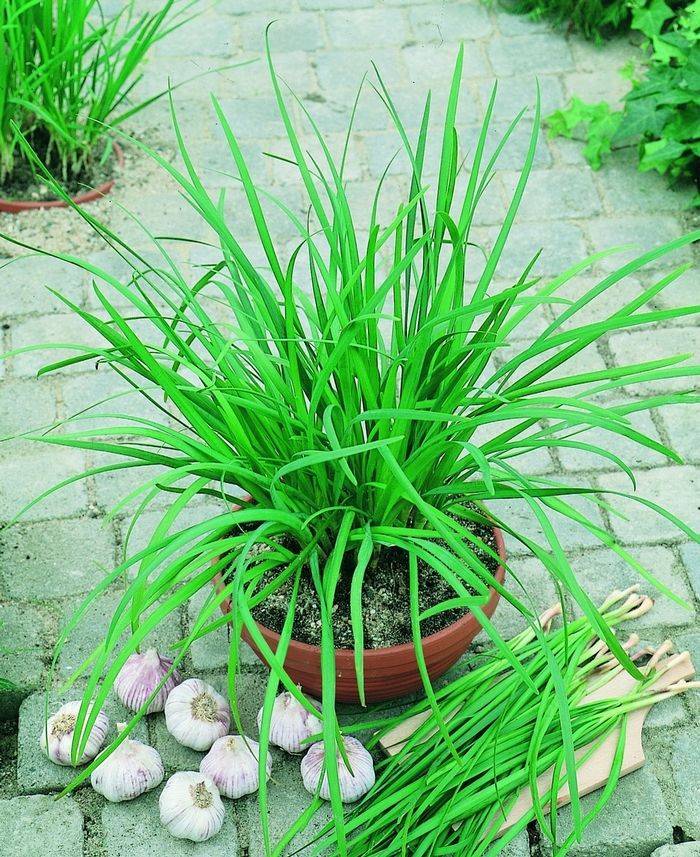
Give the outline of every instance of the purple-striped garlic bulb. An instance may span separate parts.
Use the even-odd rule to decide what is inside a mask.
[[[139,711],[149,698],[173,666],[173,661],[160,655],[155,648],[149,648],[146,652],[130,654],[114,682],[114,690],[121,701],[131,710]],[[172,689],[181,683],[181,679],[177,670],[173,670],[144,712],[148,714],[163,711],[168,696]]]
[[[347,803],[355,801],[368,792],[375,782],[375,775],[372,757],[359,740],[351,736],[341,736],[351,771],[347,767],[341,753],[340,748],[336,748],[336,761],[342,801]],[[318,793],[322,799],[331,800],[327,772],[323,771],[323,781],[321,782],[324,758],[324,742],[317,742],[312,745],[301,763],[302,780],[305,788],[312,794]]]
[[[228,701],[210,685],[199,679],[187,679],[171,691],[166,702],[165,709],[166,727],[176,740],[185,746],[200,751],[209,750],[215,741],[228,733],[231,715]]]
[[[249,738],[239,735],[230,735],[217,739],[200,764],[200,771],[210,776],[221,794],[228,798],[235,799],[256,791],[259,787],[259,743]],[[267,778],[271,776],[272,760],[269,752],[266,761]]]
[[[82,703],[81,701],[72,701],[63,705],[48,721],[40,736],[40,743],[42,750],[54,763],[64,766],[72,766],[71,749],[74,738],[78,714]],[[76,764],[81,765],[93,759],[97,754],[106,736],[109,725],[108,719],[104,712],[100,711],[91,730],[81,758]],[[88,707],[85,720],[89,718],[92,707],[92,702]]]

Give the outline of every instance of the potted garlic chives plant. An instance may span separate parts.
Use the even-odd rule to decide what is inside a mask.
[[[163,0],[162,6],[151,13],[139,14],[134,0],[127,0],[116,15],[108,17],[97,0],[4,0],[0,10],[0,210],[12,213],[26,209],[67,204],[57,194],[53,194],[22,143],[27,140],[51,174],[81,202],[98,198],[109,190],[113,181],[107,174],[98,188],[91,189],[92,172],[109,158],[115,144],[106,134],[108,122],[112,128],[164,95],[167,90],[135,104],[128,101],[141,77],[139,66],[151,46],[194,17],[193,7],[201,4],[200,0]],[[114,149],[118,163],[123,167],[123,157],[118,145]],[[28,186],[34,188],[32,199],[22,196]]]
[[[172,113],[184,171],[151,153],[218,238],[218,257],[193,283],[156,239],[162,270],[135,259],[132,249],[84,210],[81,214],[135,269],[127,283],[85,261],[62,256],[101,280],[93,286],[101,315],[63,301],[105,341],[102,347],[69,346],[80,353],[42,369],[42,374],[85,362],[115,371],[174,422],[109,413],[110,425],[80,429],[81,419],[96,419],[95,408],[60,423],[61,430],[27,434],[45,443],[116,454],[84,476],[143,466],[160,470],[119,505],[140,496],[137,518],[167,491],[174,497],[148,544],[107,575],[64,631],[64,641],[89,604],[124,575],[127,589],[90,667],[73,753],[78,759],[93,721],[127,659],[155,626],[203,588],[211,592],[175,659],[176,667],[193,640],[230,619],[233,627],[228,688],[235,709],[240,633],[244,628],[271,668],[261,721],[260,780],[263,826],[267,831],[265,774],[271,713],[279,683],[321,722],[329,793],[336,819],[344,817],[336,756],[347,757],[336,720],[335,609],[344,591],[349,607],[357,683],[363,691],[364,587],[390,550],[401,552],[406,606],[416,660],[437,721],[445,727],[420,648],[422,622],[450,607],[472,612],[524,682],[530,681],[484,612],[493,588],[538,629],[527,592],[498,582],[493,569],[502,559],[474,526],[498,527],[532,551],[560,588],[570,593],[590,623],[628,670],[636,669],[575,578],[550,517],[574,521],[639,570],[623,547],[571,502],[573,497],[597,503],[592,487],[526,476],[518,462],[534,449],[571,447],[599,454],[633,478],[629,467],[601,444],[586,443],[585,432],[596,427],[676,458],[676,454],[632,428],[627,416],[641,409],[699,400],[684,392],[606,405],[596,397],[632,383],[699,375],[700,368],[671,355],[651,355],[644,364],[565,374],[573,358],[608,333],[699,312],[700,306],[649,310],[644,306],[685,269],[681,268],[598,322],[581,322],[580,314],[592,300],[650,262],[699,238],[691,234],[628,262],[575,302],[558,301],[558,290],[604,253],[591,257],[543,285],[531,274],[533,261],[516,281],[500,291],[493,283],[532,166],[539,120],[538,108],[524,167],[496,240],[474,285],[465,275],[480,254],[470,235],[475,213],[515,122],[491,158],[485,155],[495,90],[460,193],[460,158],[455,127],[464,52],[460,48],[449,93],[436,182],[424,178],[431,101],[428,97],[416,144],[412,144],[380,76],[375,87],[396,127],[398,144],[410,160],[412,179],[407,197],[387,225],[377,215],[384,179],[378,182],[370,221],[357,224],[345,188],[347,148],[337,163],[316,130],[322,157],[314,159],[302,149],[268,52],[272,81],[296,168],[309,198],[309,217],[301,219],[274,198],[299,236],[288,263],[272,239],[263,204],[265,193],[255,186],[231,125],[213,100],[266,257],[266,270],[256,267],[227,222],[223,197],[210,199]],[[316,593],[320,620],[321,713],[301,694],[285,667],[304,578]],[[545,534],[541,544],[489,509],[489,501],[515,498],[533,513]],[[275,652],[255,622],[255,610],[284,590],[289,593]],[[509,338],[545,303],[559,308],[555,319],[523,349],[508,349]],[[197,494],[221,498],[222,513],[202,523],[178,527],[178,519]],[[436,572],[452,592],[446,603],[425,609],[418,596],[426,569]],[[694,538],[699,537],[670,513],[631,493]],[[228,599],[231,616],[215,618]],[[567,698],[555,695],[565,718]],[[339,849],[344,850],[343,827],[338,824]],[[97,760],[75,782],[88,777]]]

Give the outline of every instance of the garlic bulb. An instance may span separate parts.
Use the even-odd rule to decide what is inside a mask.
[[[42,750],[50,760],[60,765],[71,766],[71,750],[77,718],[81,705],[81,701],[72,701],[62,706],[48,721],[40,736],[40,742]],[[105,738],[109,725],[108,717],[101,710],[97,716],[84,749],[82,757],[77,764],[83,764],[93,759],[97,754]],[[86,721],[93,707],[90,703],[86,716]]]
[[[305,752],[309,745],[303,741],[319,734],[322,730],[322,721],[307,710],[290,692],[284,691],[275,700],[270,721],[269,741],[290,753],[297,754]],[[321,711],[321,703],[307,696],[308,700],[317,710]],[[263,709],[260,709],[257,719],[259,729],[261,725]]]
[[[200,764],[200,771],[209,775],[217,787],[220,793],[229,798],[235,799],[256,791],[259,786],[259,743],[251,739],[238,735],[230,735],[218,739]],[[271,775],[272,760],[268,752],[266,761],[267,779]]]
[[[357,800],[369,791],[374,784],[375,777],[372,757],[359,740],[350,736],[341,736],[347,757],[352,770],[352,775],[345,764],[339,748],[336,749],[336,761],[338,772],[341,797],[344,802],[352,802]],[[324,758],[324,746],[321,741],[312,745],[301,763],[302,780],[306,789],[313,794],[317,792]],[[326,800],[330,800],[327,772],[324,772],[323,779],[318,796]]]
[[[108,800],[114,802],[129,800],[159,785],[164,777],[164,768],[158,751],[154,748],[127,737],[91,774],[91,782],[94,789]],[[126,723],[118,723],[117,729],[119,735],[126,727]]]
[[[142,653],[135,653],[129,656],[114,682],[114,689],[120,700],[131,710],[138,712],[173,665],[173,661],[160,655],[153,647]],[[168,694],[181,681],[178,671],[174,670],[145,710],[146,714],[163,711]]]
[[[230,722],[230,708],[225,698],[207,683],[199,679],[188,679],[171,691],[165,705],[166,726],[169,732],[183,745],[199,751],[209,750],[215,740],[227,734]]]
[[[224,809],[218,790],[209,776],[200,772],[177,772],[168,780],[159,798],[160,818],[161,822],[174,837],[198,842],[209,839],[219,831],[223,823]]]

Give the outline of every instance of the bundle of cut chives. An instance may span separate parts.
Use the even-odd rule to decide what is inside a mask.
[[[371,725],[380,728],[375,743],[408,717],[425,711],[429,715],[397,754],[384,761],[375,786],[346,819],[347,853],[354,857],[494,857],[535,817],[552,843],[555,857],[565,854],[609,798],[618,779],[623,757],[627,714],[698,684],[682,682],[650,692],[649,687],[665,672],[690,656],[686,652],[658,663],[672,646],[667,641],[655,654],[646,649],[632,656],[652,654],[633,690],[621,697],[580,704],[584,696],[607,682],[623,669],[585,617],[565,624],[563,628],[550,632],[551,619],[561,610],[558,605],[540,617],[540,634],[531,627],[507,644],[530,681],[526,681],[499,650],[481,658],[482,663],[435,694],[444,722],[441,728],[426,701],[399,717]],[[596,804],[585,817],[581,817],[575,771],[617,726],[621,728],[611,775]],[[612,593],[598,611],[609,628],[649,611],[654,602],[634,589]],[[548,824],[543,809],[566,782],[570,787],[574,830],[562,843],[557,844],[555,812]],[[495,835],[521,790],[531,788],[535,806],[501,837]],[[337,836],[330,826],[321,833],[323,854],[336,854]],[[537,793],[537,777],[554,766],[551,791],[541,797]],[[578,759],[573,754],[591,743],[593,747]],[[634,634],[622,648],[629,649],[639,642]],[[561,693],[567,701],[562,712]],[[547,646],[542,646],[545,631]]]

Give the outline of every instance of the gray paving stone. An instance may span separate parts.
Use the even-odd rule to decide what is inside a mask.
[[[538,615],[560,600],[555,584],[541,562],[533,557],[522,555],[523,548],[506,536],[506,554],[509,570],[506,576],[505,585],[509,592],[524,605],[525,609],[533,611]],[[492,617],[492,624],[503,639],[510,639],[527,628],[527,622],[522,613],[505,599],[501,598]],[[486,631],[480,631],[474,642],[489,646],[489,638]]]
[[[67,419],[76,416],[66,428],[69,433],[119,426],[125,434],[129,434],[132,427],[142,427],[141,423],[130,421],[129,416],[162,425],[169,425],[170,418],[169,414],[153,405],[133,387],[118,375],[107,368],[90,376],[72,379],[66,382],[63,387],[63,399]],[[162,403],[163,395],[154,390],[154,399]],[[134,378],[135,382],[148,387],[147,382]]]
[[[261,206],[269,229],[272,235],[282,240],[287,240],[291,237],[299,239],[299,231],[284,209],[288,209],[302,224],[306,217],[305,197],[301,187],[289,185],[274,189],[274,197],[284,208],[266,198],[261,198]],[[252,219],[248,211],[241,207],[241,191],[230,190],[227,194],[224,206],[224,213],[227,223],[233,234],[253,238],[257,235]]]
[[[251,12],[267,11],[284,13],[289,11],[289,4],[288,0],[221,0],[217,5],[217,10],[222,14],[236,15],[236,16]]]
[[[356,131],[372,131],[386,129],[390,120],[386,106],[369,90],[365,89],[353,116],[357,91],[350,90],[344,91],[338,90],[328,92],[327,96],[317,94],[305,101],[304,106],[310,115],[302,114],[302,126],[306,134],[313,134],[313,123],[322,133],[335,132],[347,132],[352,119],[352,128]]]
[[[19,349],[27,347],[47,346],[15,355],[13,359],[13,374],[17,377],[34,377],[41,368],[79,354],[79,350],[57,347],[56,345],[67,344],[92,347],[104,345],[102,338],[81,319],[74,315],[56,314],[57,315],[31,317],[12,324],[11,331],[13,349]],[[76,366],[58,370],[56,376],[84,371],[84,363]]]
[[[516,500],[491,500],[487,505],[494,514],[507,521],[513,529],[546,547],[547,543],[541,527],[527,505]],[[567,549],[594,547],[600,543],[595,536],[574,521],[567,517],[549,510],[545,510],[562,545]],[[573,495],[562,499],[599,527],[603,527],[603,520],[596,504],[586,501],[585,497]],[[585,487],[589,484],[586,479],[572,479],[558,476],[557,483],[568,484]],[[506,541],[506,547],[509,548],[510,536]]]
[[[452,45],[430,45],[407,45],[402,47],[400,54],[409,82],[424,85],[428,81],[434,82],[440,80],[444,82],[445,89],[440,91],[441,99],[445,100],[447,96],[447,87],[452,78],[455,66],[456,51]],[[465,79],[476,78],[487,76],[487,68],[479,45],[473,43],[465,46],[463,65],[463,75]]]
[[[3,551],[0,557],[0,571],[11,598],[47,600],[89,592],[103,580],[106,569],[112,569],[115,557],[116,545],[113,530],[109,527],[104,527],[99,519],[91,518],[51,521],[27,525],[16,525],[0,535]]]
[[[526,107],[530,108],[528,115],[532,115],[537,97],[537,83],[539,83],[541,104],[540,106],[541,116],[545,117],[555,110],[564,106],[565,100],[561,85],[556,77],[544,77],[536,81],[529,75],[512,77],[498,82],[497,93],[492,116],[494,122],[512,121]],[[490,102],[494,85],[492,80],[488,79],[481,82],[478,87],[479,100],[484,114]]]
[[[46,385],[39,385],[34,379],[23,381],[6,381],[0,391],[0,438],[41,429],[53,424],[57,417],[57,409],[56,394]],[[18,447],[18,443],[4,442],[0,444],[0,458],[10,454],[8,450],[15,451]]]
[[[149,857],[154,854],[168,854],[178,857],[206,852],[207,857],[236,857],[240,852],[233,802],[224,798],[225,815],[221,830],[203,845],[187,840],[173,838],[160,822],[158,800],[164,785],[129,802],[106,804],[102,812],[102,822],[105,840],[105,852],[108,857]]]
[[[634,585],[639,585],[640,591],[651,596],[654,600],[653,609],[643,616],[626,622],[622,633],[631,633],[634,629],[640,633],[659,624],[674,629],[674,637],[696,620],[696,611],[681,606],[658,590],[614,552],[606,549],[599,549],[571,559],[571,566],[579,581],[583,583],[586,592],[596,606],[602,604],[612,591],[625,589]],[[653,547],[630,547],[629,551],[635,560],[669,590],[692,606],[692,597],[680,569],[675,567],[673,554],[668,548],[657,546]],[[582,612],[574,607],[574,613],[578,616]]]
[[[419,129],[422,123],[428,90],[420,82],[401,87],[392,87],[391,97],[403,124],[406,129],[412,128]],[[461,94],[458,103],[456,115],[456,122],[458,126],[471,125],[479,121],[479,110],[477,102],[466,87]],[[445,117],[446,103],[443,98],[437,97],[437,93],[433,93],[431,100],[429,122],[428,127],[432,129],[432,140],[441,139]],[[416,135],[409,135],[414,140]]]
[[[591,174],[575,170],[533,170],[528,179],[528,183],[517,215],[521,221],[529,221],[570,220],[593,217],[602,212],[602,203]],[[513,195],[521,173],[504,173],[503,178],[508,194]]]
[[[532,109],[528,111],[512,132],[504,147],[500,152],[495,167],[499,170],[522,170],[528,153],[533,128]],[[484,154],[484,168],[495,153],[497,147],[510,131],[510,124],[495,122],[489,126]],[[536,148],[533,163],[534,168],[550,167],[552,160],[545,138],[544,131],[538,131]],[[460,135],[460,141],[465,151],[473,152],[481,135],[481,125],[468,127]]]
[[[56,290],[71,302],[81,304],[83,296],[83,275],[80,269],[70,264],[48,257],[29,257],[0,261],[0,318],[33,314],[43,314],[66,311],[66,305],[49,291],[48,287]]]
[[[297,818],[311,804],[311,795],[301,786],[300,759],[280,751],[276,753],[273,761],[272,778],[268,784],[268,817],[271,845],[276,844]],[[250,837],[250,857],[263,857],[265,850],[261,824],[259,802],[256,795],[251,795],[246,800],[242,808],[246,813]],[[315,846],[309,842],[332,817],[329,806],[324,804],[301,833],[292,842],[291,849],[303,857],[310,857]]]
[[[230,629],[228,625],[217,628],[194,642],[189,649],[194,671],[205,670],[226,669],[228,665]],[[189,630],[191,631],[206,601],[212,594],[206,590],[201,590],[190,599],[187,606],[188,612]],[[221,615],[219,610],[212,619],[218,619]]]
[[[607,165],[596,173],[596,180],[606,198],[611,209],[622,214],[629,214],[669,212],[676,212],[686,207],[691,201],[694,191],[690,184],[670,186],[666,177],[659,175],[656,171],[634,172],[628,168]]]
[[[277,19],[269,32],[270,45],[274,56],[277,52],[296,51],[302,50],[309,52],[324,48],[324,42],[320,14],[309,12],[298,12],[291,15]],[[244,51],[264,52],[266,27],[271,23],[269,14],[248,15],[240,20],[240,29]]]
[[[197,16],[186,25],[177,29],[156,43],[153,48],[153,54],[158,57],[173,57],[177,58],[199,56],[230,58],[233,52],[232,48],[234,43],[233,25],[231,19],[223,15],[212,15],[208,16]]]
[[[541,74],[565,72],[574,69],[574,62],[567,44],[554,33],[542,33],[524,36],[494,37],[487,48],[488,57],[496,77],[506,77],[523,74]]]
[[[188,146],[188,153],[196,167],[198,176],[205,188],[240,188],[240,178],[238,169],[233,158],[228,151],[222,151],[222,143],[214,144],[210,141],[199,143]],[[248,169],[254,182],[262,186],[268,184],[267,163],[269,159],[265,158],[258,143],[250,141],[241,141],[240,146]],[[181,158],[177,156],[174,163],[181,170],[184,166]],[[218,120],[213,120],[216,125],[218,130]]]
[[[682,367],[699,365],[697,355],[700,354],[700,332],[697,328],[681,327],[673,328],[655,329],[651,337],[649,331],[622,331],[611,335],[609,341],[610,350],[618,367],[639,364],[654,358],[691,355],[677,364],[678,377],[663,378],[658,381],[627,385],[625,389],[632,395],[662,395],[670,393],[698,389],[698,375],[682,377],[681,373]]]
[[[510,12],[507,7],[500,7],[493,4],[493,11],[499,33],[504,36],[526,35],[534,33],[545,33],[551,30],[552,26],[551,22],[545,19],[536,22],[526,15]]]
[[[150,194],[145,196],[138,193],[124,199],[123,203],[129,214],[115,215],[113,221],[114,230],[125,243],[134,248],[145,247],[151,250],[152,244],[147,231],[158,237],[167,237],[201,239],[208,237],[209,228],[204,219],[200,217],[178,192],[165,191]]]
[[[693,842],[685,842],[672,845],[664,845],[657,849],[652,853],[651,857],[699,857],[700,853],[700,842],[691,841]]]
[[[393,48],[382,48],[335,51],[331,54],[321,54],[313,61],[322,90],[330,90],[338,88],[357,90],[365,73],[374,81],[373,63],[375,64],[385,84],[389,87],[403,83],[398,51]]]
[[[574,843],[568,853],[574,857],[646,857],[656,848],[672,842],[673,830],[664,802],[660,785],[648,765],[620,779],[608,803],[584,832],[581,843]],[[557,832],[559,843],[572,832],[571,808],[567,806],[558,811]],[[600,794],[599,790],[581,798],[582,814],[591,810]],[[541,845],[544,855],[552,855],[551,844],[542,836]]]
[[[366,8],[373,6],[373,0],[299,0],[299,5],[302,10],[310,9],[317,10],[325,10],[343,8],[351,9]]]
[[[656,730],[661,734],[665,735],[670,728],[677,727],[682,727],[687,720],[687,716],[683,706],[682,700],[677,696],[671,698],[657,703],[652,706],[644,721],[643,734],[652,734]]]
[[[700,598],[700,545],[696,542],[691,542],[680,546],[680,552],[682,561],[689,579],[694,594],[696,598]],[[700,651],[698,651],[698,658],[700,663]]]
[[[0,520],[6,522],[10,520],[48,489],[87,470],[83,451],[41,447],[41,449],[15,456],[5,461],[0,458]],[[42,500],[24,513],[22,517],[23,521],[45,520],[49,518],[83,514],[88,508],[86,485],[82,481],[68,486]]]
[[[669,463],[669,459],[660,453],[650,449],[620,434],[616,434],[599,429],[593,428],[571,438],[575,442],[579,442],[595,446],[618,457],[634,470],[640,467],[658,466]],[[583,450],[563,447],[558,449],[559,460],[566,470],[604,470],[617,469],[617,465],[605,457]],[[632,429],[650,437],[658,443],[660,440],[657,429],[648,412],[639,412],[628,415]]]
[[[43,679],[45,668],[46,646],[52,639],[55,632],[55,618],[48,609],[25,602],[0,604],[0,676],[14,684],[16,688],[3,692],[0,698],[0,720],[14,720],[17,716],[21,702],[31,693],[38,689]]]
[[[604,278],[585,275],[577,275],[566,281],[554,292],[554,298],[573,303],[585,300],[587,301],[573,314],[559,325],[561,330],[568,330],[608,319],[627,304],[639,298],[642,292],[641,282],[633,277],[626,277],[600,291],[599,288]],[[550,312],[557,320],[569,312],[571,305],[554,303],[550,305]]]
[[[683,734],[679,735],[675,740],[670,761],[673,774],[673,779],[677,790],[682,816],[678,821],[686,836],[700,838],[700,799],[698,795],[696,774],[698,761],[699,736],[697,730],[686,729]],[[677,857],[685,857],[684,853]]]
[[[596,104],[602,101],[607,102],[611,110],[618,111],[623,109],[622,97],[630,91],[629,81],[623,79],[617,71],[607,69],[600,71],[575,72],[565,75],[563,81],[568,100],[575,95],[587,104]]]
[[[696,436],[699,413],[697,406],[681,404],[665,406],[659,410],[661,419],[668,433],[671,448],[683,459],[684,463],[697,463],[700,459],[700,451],[696,440]]]
[[[576,38],[569,40],[569,45],[578,70],[594,73],[604,69],[616,72],[626,64],[629,59],[637,53],[633,37],[629,32],[612,38],[606,42],[606,49],[602,52],[597,44],[582,38]]]
[[[628,250],[610,255],[597,263],[603,271],[614,271],[633,259],[674,239],[680,237],[682,231],[675,217],[660,215],[648,215],[643,217],[599,218],[589,224],[589,233],[596,251],[618,247],[629,246],[642,249]],[[688,246],[667,254],[649,263],[646,267],[650,269],[675,266],[691,259]]]
[[[641,471],[636,474],[637,494],[652,501],[678,517],[696,532],[700,530],[700,512],[696,500],[700,475],[698,468],[677,465],[672,467]],[[617,536],[627,543],[638,543],[647,540],[651,536],[655,540],[687,538],[672,523],[645,506],[631,499],[620,497],[611,497],[612,504],[625,515],[628,520],[616,517],[611,518],[612,526]],[[603,491],[621,491],[631,494],[632,490],[627,477],[613,473],[601,475],[598,480]]]
[[[552,223],[545,233],[539,224],[517,224],[512,228],[504,251],[497,268],[497,276],[501,278],[519,278],[526,269],[538,251],[542,250],[532,270],[532,275],[559,274],[586,258],[588,254],[583,234],[578,226],[567,223]],[[489,238],[492,246],[496,241],[499,231],[496,226],[489,230]]]
[[[216,90],[221,98],[251,98],[274,94],[270,73],[266,63],[261,60],[239,65],[217,76]],[[283,52],[276,51],[273,57],[274,70],[283,83],[283,92],[288,85],[297,95],[301,96],[315,88],[316,84],[313,68],[314,55],[304,51],[295,50]]]
[[[417,5],[407,11],[412,32],[417,42],[453,42],[459,40],[474,40],[489,37],[494,31],[486,8],[482,5],[448,4],[442,3],[438,11],[434,5]]]
[[[689,308],[698,306],[698,273],[695,268],[691,268],[681,274],[664,288],[649,304],[654,308],[668,309],[673,308]],[[685,316],[680,316],[674,320],[674,326],[687,326],[694,327],[698,325],[698,311]],[[659,275],[653,279],[660,279]]]
[[[0,857],[80,857],[83,853],[83,816],[75,801],[68,797],[57,803],[51,796],[37,795],[0,801],[0,829],[2,833],[0,840]]]
[[[405,17],[400,9],[376,7],[372,9],[364,9],[328,11],[325,16],[326,28],[329,35],[331,47],[342,49],[354,48],[360,45],[364,48],[368,48],[405,43],[410,37]]]
[[[45,699],[44,693],[38,693],[25,698],[20,709],[18,736],[17,779],[20,794],[36,794],[44,792],[58,792],[70,784],[84,769],[58,765],[52,762],[42,753],[40,745],[40,735],[44,727]],[[131,715],[116,697],[110,695],[103,709],[109,720],[110,725],[105,741],[104,748],[117,737],[116,723],[130,721]],[[81,699],[81,692],[75,688],[62,695],[52,694],[50,699],[49,712],[50,717],[64,702]],[[133,728],[132,737],[148,744],[148,732],[146,723],[143,719]]]
[[[108,592],[93,602],[70,633],[69,637],[65,642],[56,664],[56,678],[66,681],[70,678],[104,641],[113,618],[118,615],[123,592]],[[173,658],[174,654],[170,647],[183,639],[179,610],[176,609],[146,636],[141,646],[141,651],[154,646],[163,655]],[[83,602],[75,601],[61,606],[60,632],[63,632]],[[107,665],[111,665],[119,649],[128,636],[125,632],[119,647],[109,659]]]

